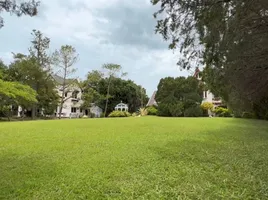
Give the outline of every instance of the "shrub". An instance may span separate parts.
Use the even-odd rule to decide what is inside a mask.
[[[128,112],[124,111],[125,117],[131,117],[132,115]]]
[[[204,102],[203,104],[202,102],[201,108],[204,110],[209,111],[207,110],[212,110],[214,106],[212,103],[208,102]]]
[[[201,117],[203,115],[203,111],[201,107],[199,106],[194,106],[196,107],[191,107],[186,109],[184,112],[184,116],[187,117]]]
[[[214,111],[215,112],[217,116],[222,117],[231,117],[232,115],[230,110],[226,108],[221,107],[217,107]]]
[[[249,112],[243,112],[242,117],[243,118],[249,119],[253,119],[254,118],[254,114]]]
[[[158,110],[157,115],[160,116],[171,116],[170,112],[169,111],[168,104],[160,103],[158,106]]]
[[[268,112],[266,112],[264,119],[267,120],[268,120]]]
[[[235,118],[241,118],[242,116],[241,112],[239,111],[234,111],[233,114]]]
[[[89,113],[89,117],[91,118],[95,118],[95,113]]]
[[[145,108],[140,108],[139,110],[139,114],[142,116],[146,116],[148,114],[148,110]]]
[[[160,103],[158,107],[157,115],[161,116],[165,116],[178,117],[183,116],[183,103],[181,102],[176,102],[172,103]]]
[[[108,117],[129,117],[132,115],[128,112],[124,112],[126,111],[122,112],[124,111],[112,111],[114,112],[110,113]]]
[[[170,104],[169,107],[169,112],[171,113],[172,117],[179,117],[183,115],[183,103],[181,102],[179,102],[175,104]]]
[[[100,116],[100,118],[104,118],[105,117],[104,113],[101,113]]]
[[[222,114],[221,112],[222,117],[232,117],[232,115],[230,111],[231,110],[226,109]]]
[[[132,117],[136,117],[137,115],[137,113],[135,111],[132,115]]]
[[[152,106],[147,108],[148,115],[157,115],[158,110],[154,107]]]
[[[216,115],[220,115],[222,113],[226,110],[226,108],[220,107],[216,107],[214,111],[216,114]]]

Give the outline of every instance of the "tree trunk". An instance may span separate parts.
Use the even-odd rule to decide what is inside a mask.
[[[32,120],[34,120],[36,115],[36,107],[34,105],[31,110],[31,116]]]
[[[109,79],[107,91],[106,99],[106,103],[105,108],[104,117],[106,117],[107,110],[108,104],[108,100],[110,88],[111,77],[110,75]]]
[[[65,95],[64,97],[65,93],[65,89],[63,89],[61,99],[59,111],[59,119],[61,119],[61,116],[64,102],[64,99]],[[64,87],[65,87],[65,86],[64,85]]]

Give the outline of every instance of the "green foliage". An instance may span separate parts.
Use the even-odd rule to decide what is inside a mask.
[[[7,12],[11,14],[14,14],[19,17],[23,15],[27,15],[32,17],[36,15],[37,15],[37,9],[40,4],[40,2],[35,0],[33,0],[26,2],[19,2],[19,3],[13,0],[2,0],[4,1],[0,1],[0,11],[3,12],[3,11]],[[4,25],[4,21],[2,17],[0,17],[0,27],[1,29]]]
[[[111,95],[110,94],[110,90],[111,84],[113,79],[117,77],[122,77],[126,75],[126,73],[122,72],[121,73],[122,67],[120,65],[116,64],[108,63],[110,64],[104,64],[102,68],[105,70],[108,76],[107,83],[106,95],[105,102],[104,115],[106,115],[108,108],[109,99]]]
[[[215,108],[214,112],[215,112],[217,116],[222,117],[231,117],[232,115],[230,110],[226,108],[220,107],[216,107],[218,108]]]
[[[253,119],[254,118],[254,114],[249,112],[243,112],[242,117],[243,118],[249,119]]]
[[[6,101],[10,101],[10,100],[17,104],[22,103],[30,103],[37,102],[36,97],[36,92],[28,86],[27,85],[23,85],[19,83],[15,82],[11,82],[0,80],[0,97],[2,102],[1,103],[6,100]]]
[[[212,103],[208,102],[205,102],[201,104],[201,108],[204,110],[209,111],[207,110],[212,110],[214,106]]]
[[[178,117],[183,116],[184,106],[183,108],[183,104],[182,102],[178,102],[176,103],[167,103],[169,104],[163,103],[159,103],[158,108],[158,110],[157,115],[161,116],[165,116],[167,117],[169,116],[174,117]]]
[[[128,112],[124,111],[114,111],[107,116],[109,117],[129,117],[132,115]]]
[[[32,32],[33,40],[31,41],[32,45],[29,49],[30,55],[32,58],[36,59],[38,63],[41,68],[48,72],[50,72],[50,69],[51,59],[48,52],[50,44],[50,40],[49,38],[44,36],[42,32],[37,30],[33,30]]]
[[[148,110],[145,108],[140,108],[138,112],[140,116],[144,116],[148,115]]]
[[[0,58],[0,79],[4,79],[5,81],[6,78],[6,74],[7,76],[6,71],[7,71],[7,67]]]
[[[157,92],[156,97],[157,102],[161,102],[158,105],[158,116],[170,116],[175,117],[184,116],[185,110],[192,107],[196,108],[196,105],[200,104],[202,100],[202,89],[200,83],[195,78],[191,77],[186,78],[184,77],[173,78],[168,76],[167,78],[161,79],[159,83]]]
[[[201,64],[206,66],[202,74],[202,78],[211,92],[219,96],[235,111],[241,111],[254,112],[257,118],[263,119],[267,111],[268,94],[267,89],[268,76],[267,69],[267,61],[263,58],[268,50],[268,39],[267,35],[268,27],[268,16],[263,12],[268,10],[267,0],[246,1],[244,0],[218,0],[220,1],[206,0],[195,1],[187,0],[179,0],[175,1],[167,0],[152,0],[153,5],[158,4],[159,9],[154,15],[157,19],[156,32],[162,35],[164,39],[170,41],[170,49],[175,49],[179,46],[181,52],[184,56],[179,60],[178,64],[181,68],[190,69],[193,63]],[[200,45],[204,48],[200,51]]]
[[[157,115],[157,111],[159,111],[153,106],[147,108],[148,115]]]
[[[268,112],[267,112],[264,118],[266,120],[268,120]]]
[[[36,96],[36,92],[31,88],[29,86],[20,84],[21,83],[4,81],[0,79],[0,111],[5,115],[10,118],[11,106],[13,105],[27,107],[37,102]]]
[[[52,56],[52,60],[53,64],[58,68],[57,76],[58,75],[63,79],[62,82],[58,83],[58,84],[62,89],[60,97],[59,112],[59,118],[61,118],[62,114],[61,116],[64,102],[69,98],[65,98],[65,95],[66,89],[72,85],[78,85],[76,79],[72,79],[70,78],[76,71],[77,70],[74,65],[77,63],[79,55],[74,47],[70,45],[62,45],[60,49],[55,51]]]
[[[184,116],[187,117],[199,117],[203,116],[203,112],[201,107],[199,106],[194,106],[196,107],[191,107],[186,109],[184,113]]]
[[[123,103],[127,103],[129,107],[129,112],[133,113],[137,111],[142,105],[142,101],[144,102],[143,103],[148,101],[148,97],[144,88],[141,87],[131,80],[125,80],[121,78],[113,78],[112,82],[111,82],[109,94],[109,99],[107,109],[107,113],[109,113],[113,111],[116,105],[122,101]],[[108,79],[104,78],[99,82],[98,92],[101,96],[99,103],[98,101],[98,106],[104,109],[106,104],[106,98],[108,83]]]
[[[137,115],[137,113],[135,111],[132,115],[132,117],[136,117]]]
[[[46,70],[40,67],[39,61],[34,57],[24,55],[20,54],[16,54],[14,62],[10,64],[9,68],[7,71],[7,75],[11,81],[17,81],[24,84],[29,86],[36,91],[37,95],[37,100],[36,107],[43,110],[45,115],[49,115],[53,114],[55,109],[57,106],[59,101],[59,97],[55,89],[56,85],[53,79]]]

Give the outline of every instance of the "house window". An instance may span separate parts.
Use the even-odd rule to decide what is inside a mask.
[[[72,113],[76,113],[77,109],[78,108],[72,107],[71,110]]]
[[[204,98],[207,98],[207,91],[204,91]]]
[[[83,111],[82,107],[81,109],[80,107],[80,113],[84,112]]]
[[[68,92],[65,92],[65,97],[68,97]]]
[[[78,94],[79,92],[78,91],[74,91],[72,94],[72,98],[78,99],[76,98],[78,98]]]

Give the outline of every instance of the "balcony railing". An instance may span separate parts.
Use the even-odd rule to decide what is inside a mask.
[[[72,96],[71,101],[76,101],[77,102],[81,99],[74,97],[73,98]]]

